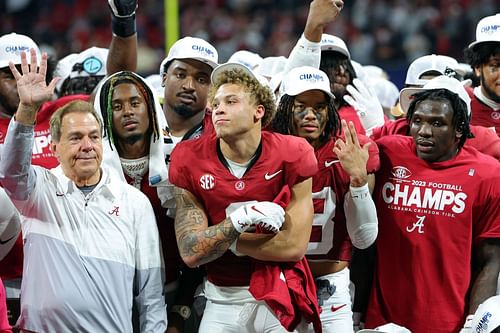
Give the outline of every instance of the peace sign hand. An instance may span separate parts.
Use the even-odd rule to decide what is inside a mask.
[[[351,186],[356,187],[360,187],[367,183],[368,178],[366,168],[367,162],[369,158],[369,153],[368,151],[371,143],[367,143],[361,147],[359,143],[356,131],[353,123],[350,121],[348,126],[346,120],[341,120],[344,133],[344,137],[345,141],[340,138],[336,140],[334,149],[333,150],[339,159],[344,170],[350,175],[351,181]]]

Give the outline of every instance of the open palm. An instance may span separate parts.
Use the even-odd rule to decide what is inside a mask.
[[[39,68],[37,65],[37,58],[35,50],[31,48],[30,53],[30,65],[28,65],[27,55],[23,52],[21,55],[21,67],[22,75],[17,69],[14,64],[10,63],[9,66],[16,80],[20,103],[25,105],[38,106],[50,99],[54,91],[57,80],[53,79],[48,86],[45,81],[47,66],[47,55],[43,53]]]

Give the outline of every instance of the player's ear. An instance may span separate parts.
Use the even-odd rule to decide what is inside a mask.
[[[262,119],[265,113],[265,109],[263,105],[257,105],[256,110],[255,108],[255,113],[254,117],[256,121],[257,120]]]

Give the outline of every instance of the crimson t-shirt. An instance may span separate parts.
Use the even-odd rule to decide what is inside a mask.
[[[375,275],[365,324],[369,329],[390,322],[406,327],[414,333],[435,332],[458,332],[465,319],[467,306],[466,302],[471,280],[471,266],[473,247],[484,239],[500,237],[500,165],[496,160],[466,146],[453,158],[448,161],[429,163],[417,157],[415,145],[411,137],[399,136],[386,136],[377,141],[380,152],[381,167],[378,173],[374,196],[379,218],[379,227]]]

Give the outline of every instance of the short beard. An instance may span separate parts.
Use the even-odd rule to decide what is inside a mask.
[[[482,88],[486,94],[486,97],[490,99],[496,103],[500,103],[500,96],[498,95],[486,85],[486,83],[484,79],[484,73],[480,73],[482,74],[480,79]]]
[[[194,109],[190,106],[189,106],[182,104],[177,104],[179,105],[175,105],[172,109],[176,114],[185,119],[191,118],[203,110],[192,110]]]
[[[137,134],[129,136],[123,139],[126,144],[132,145],[139,141],[144,139],[145,137],[145,135],[143,134]]]

